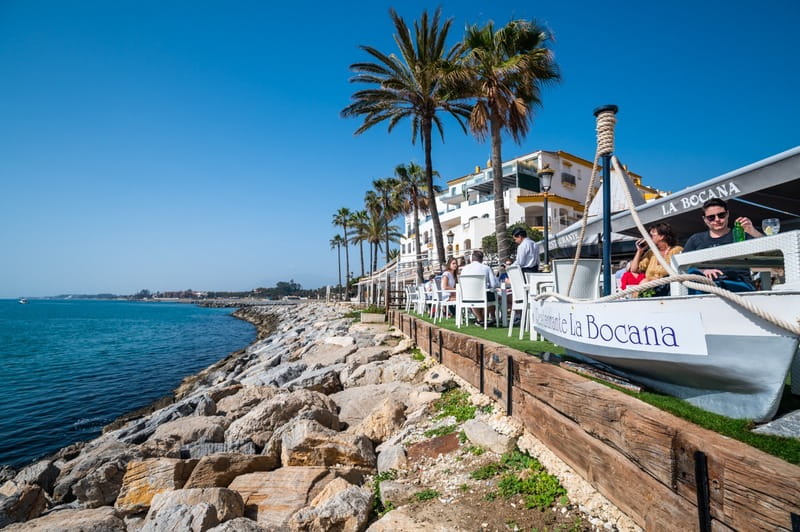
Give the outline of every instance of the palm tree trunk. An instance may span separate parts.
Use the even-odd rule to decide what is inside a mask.
[[[363,240],[359,240],[360,255],[361,277],[363,277],[365,273],[364,262]]]
[[[341,300],[341,285],[342,287],[341,278],[341,246],[337,244],[338,264],[338,284],[339,300]]]
[[[501,263],[510,256],[511,247],[507,234],[507,222],[503,194],[502,172],[501,143],[501,130],[499,117],[496,116],[496,112],[493,108],[491,123],[491,154],[493,174],[493,186],[495,218],[495,229],[498,253],[499,259]]]
[[[387,266],[390,260],[389,251],[389,225],[390,221],[389,216],[388,202],[388,198],[386,198],[385,203],[385,241],[386,247],[385,251],[386,259],[386,264]]]
[[[349,246],[347,232],[347,223],[343,224],[344,238],[345,251],[346,259],[346,268],[345,277],[346,281],[345,292],[349,298],[350,279],[349,258]]]
[[[426,184],[431,204],[430,210],[432,219],[434,236],[440,268],[443,268],[446,260],[443,240],[442,229],[438,213],[438,208],[436,204],[433,180],[433,173],[431,153],[431,136],[432,124],[430,118],[424,118],[422,125],[423,146],[425,154],[425,170]]]
[[[421,244],[419,232],[419,217],[418,200],[416,192],[412,190],[413,213],[415,232],[416,265],[417,275],[417,282],[420,286],[424,283],[424,279],[422,262],[420,256],[421,249],[420,246]]]

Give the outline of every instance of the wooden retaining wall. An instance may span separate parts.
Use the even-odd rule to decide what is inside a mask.
[[[508,347],[443,329],[399,311],[389,311],[389,322],[415,341],[416,345],[487,395],[497,400],[534,435],[645,530],[744,530],[800,530],[800,467],[688,422],[601,384]],[[699,506],[696,473],[701,477],[707,472],[708,484],[700,482],[701,500]]]

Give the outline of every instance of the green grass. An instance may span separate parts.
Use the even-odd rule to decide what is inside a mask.
[[[434,408],[438,413],[436,417],[438,419],[450,416],[456,417],[456,421],[460,423],[475,418],[476,407],[470,403],[469,393],[456,387],[443,393],[441,397],[434,403]]]
[[[418,361],[422,361],[425,359],[425,355],[423,354],[419,348],[414,348],[412,351],[412,356],[411,354],[412,359]]]
[[[414,494],[414,497],[419,501],[424,501],[433,499],[437,498],[441,495],[438,491],[431,489],[426,489],[421,491]]]
[[[543,511],[558,501],[563,501],[566,495],[566,491],[560,484],[557,478],[546,471],[538,460],[518,450],[502,455],[501,461],[488,464],[474,471],[469,475],[476,480],[483,480],[502,475],[497,485],[497,490],[496,494],[507,499],[517,495],[522,496],[527,509],[536,508]]]
[[[456,431],[457,425],[448,425],[446,426],[440,427],[433,429],[428,430],[424,432],[424,436],[430,438],[438,437],[450,434]]]
[[[372,483],[373,487],[373,513],[379,517],[394,509],[391,503],[384,505],[384,504],[380,497],[380,485],[382,481],[389,480],[395,480],[397,477],[397,471],[393,469],[382,473],[379,473],[373,477]]]
[[[601,380],[593,379],[597,382],[612,388],[702,427],[747,444],[791,463],[800,465],[800,439],[756,434],[750,431],[753,425],[752,421],[732,419],[700,409],[680,399],[652,392],[637,393],[624,389]],[[539,355],[546,352],[561,355],[565,353],[564,349],[547,341],[518,340],[519,329],[515,328],[511,338],[507,336],[507,328],[490,328],[486,330],[473,325],[456,329],[454,318],[437,323],[437,326],[504,345],[532,355]],[[800,409],[800,397],[792,396],[787,385],[777,415]],[[426,321],[432,321],[423,316],[416,316]]]

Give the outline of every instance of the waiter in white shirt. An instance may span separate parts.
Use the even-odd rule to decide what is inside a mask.
[[[485,276],[487,289],[496,289],[500,286],[497,278],[490,267],[482,263],[484,256],[482,251],[475,249],[472,253],[472,261],[461,269],[461,275],[468,274],[479,274]],[[476,324],[483,325],[483,309],[471,309],[477,320]],[[494,307],[490,307],[490,315],[486,326],[490,326],[495,324],[494,315]],[[489,301],[495,301],[495,293],[492,291],[487,294]]]
[[[516,228],[512,234],[514,241],[517,245],[516,262],[521,268],[524,273],[539,272],[539,252],[536,243],[531,239],[527,237],[527,232],[521,228]]]

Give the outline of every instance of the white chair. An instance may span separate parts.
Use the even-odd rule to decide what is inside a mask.
[[[426,305],[427,293],[423,285],[419,285],[417,288],[417,305],[416,310],[417,314],[423,315],[426,311],[427,306]]]
[[[570,292],[567,295],[573,264],[573,259],[552,260],[555,289],[557,293],[578,299],[595,299],[600,297],[600,279],[602,259],[587,259],[578,259],[577,268]]]
[[[511,284],[512,296],[512,305],[510,310],[508,336],[511,337],[514,324],[515,311],[520,311],[520,327],[519,340],[523,338],[525,328],[527,324],[528,310],[528,286],[526,285],[524,275],[519,265],[514,264],[507,267],[507,273]]]
[[[406,300],[405,311],[409,312],[411,308],[417,309],[417,301],[419,296],[419,292],[415,286],[407,285],[405,286],[406,296]]]
[[[482,274],[462,274],[459,278],[457,285],[456,324],[460,329],[462,312],[466,312],[469,309],[483,309],[484,317],[483,325],[485,330],[487,328],[488,316],[488,309],[494,305],[497,314],[497,306],[495,301],[489,301],[486,285],[486,277]],[[466,320],[468,324],[468,317]]]

